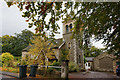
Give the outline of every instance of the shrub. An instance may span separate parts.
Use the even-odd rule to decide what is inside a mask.
[[[62,69],[58,68],[55,68],[51,67],[47,69],[47,72],[50,73],[56,71],[54,70],[60,71]],[[58,62],[54,61],[50,66],[60,66],[60,62]]]
[[[54,61],[50,66],[60,66],[61,65],[60,62],[58,62]],[[62,69],[58,68],[52,68],[55,70],[60,71]]]
[[[52,66],[60,66],[61,65],[60,62],[58,62],[54,61],[51,65]]]
[[[83,68],[80,69],[81,72],[85,72],[87,70]]]
[[[54,71],[54,68],[51,67],[47,69],[47,72],[50,73]]]
[[[23,57],[22,58],[20,61],[20,65],[26,65],[30,64],[30,65],[34,63],[30,60],[30,56],[28,55],[27,55]]]
[[[18,68],[8,67],[4,67],[3,66],[2,71],[10,72],[19,73],[19,69]]]
[[[68,60],[69,58],[69,50],[65,49],[62,49],[61,60],[61,61],[64,60]]]
[[[21,57],[15,57],[14,56],[15,60],[20,61]]]
[[[69,62],[69,72],[78,72],[79,70],[79,66],[73,62]]]
[[[5,53],[4,53],[0,56],[2,56],[2,60],[3,66],[12,66],[13,64],[12,65],[14,58],[14,56],[7,52]]]
[[[21,63],[19,64],[24,65],[28,65],[28,62],[25,60],[21,60]]]
[[[17,67],[18,65],[19,63],[20,65],[20,61],[15,61],[13,65],[13,67]]]
[[[2,56],[0,54],[0,67],[2,67]]]

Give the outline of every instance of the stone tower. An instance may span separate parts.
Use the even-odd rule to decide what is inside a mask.
[[[72,38],[72,30],[74,26],[73,27],[73,22],[75,21],[70,20],[66,22],[63,22],[63,39],[65,42],[65,46],[68,50],[69,48],[69,55],[70,53],[69,60],[73,62],[74,62],[80,66],[80,68],[84,68],[84,55],[82,51],[79,47],[79,40],[77,40],[74,38]]]

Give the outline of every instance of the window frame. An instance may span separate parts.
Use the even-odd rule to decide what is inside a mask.
[[[69,31],[69,27],[70,26],[66,25],[66,33],[70,32]]]

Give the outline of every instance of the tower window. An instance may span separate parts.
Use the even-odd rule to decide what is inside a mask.
[[[66,25],[66,32],[69,32],[68,25]]]
[[[72,29],[72,24],[70,24],[70,29]]]

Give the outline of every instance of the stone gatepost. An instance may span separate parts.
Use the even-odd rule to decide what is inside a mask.
[[[113,60],[113,71],[116,75],[116,60]]]
[[[62,63],[61,68],[62,66],[61,71],[61,78],[65,78],[68,79],[68,75],[69,71],[68,66],[69,60],[66,60],[62,61]]]

